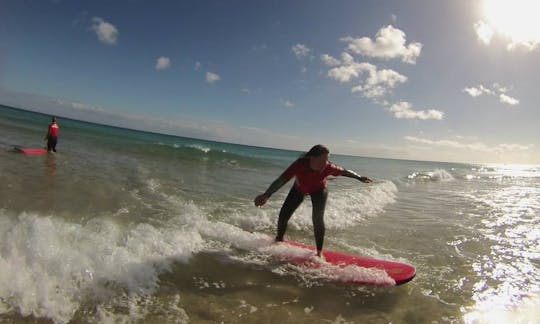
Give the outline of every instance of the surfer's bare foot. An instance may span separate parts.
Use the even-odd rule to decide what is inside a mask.
[[[322,255],[322,251],[317,251],[317,254],[316,254],[318,258],[320,258],[321,261],[326,261],[326,260],[323,254]]]

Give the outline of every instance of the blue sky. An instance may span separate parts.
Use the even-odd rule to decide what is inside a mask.
[[[538,72],[540,68],[540,25],[534,14],[540,7],[534,0],[378,1],[76,1],[59,0],[27,1],[1,0],[0,5],[0,103],[62,116],[177,135],[252,145],[304,150],[317,143],[327,144],[333,152],[365,156],[427,160],[540,164]]]

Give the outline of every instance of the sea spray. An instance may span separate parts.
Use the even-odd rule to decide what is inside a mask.
[[[188,258],[202,248],[201,236],[194,232],[187,232],[178,227],[158,228],[145,224],[125,228],[108,219],[93,219],[84,225],[69,223],[53,217],[24,213],[8,222],[4,221],[1,231],[2,243],[0,259],[0,301],[5,308],[17,310],[23,316],[45,317],[60,322],[68,322],[78,310],[82,303],[91,300],[98,302],[126,292],[128,296],[149,296],[156,292],[158,282],[158,275],[169,268],[172,262],[187,262]]]

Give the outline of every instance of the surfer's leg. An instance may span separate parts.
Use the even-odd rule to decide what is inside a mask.
[[[312,206],[313,206],[312,217],[313,224],[317,250],[317,255],[320,255],[323,247],[325,231],[324,216],[326,201],[327,201],[328,191],[326,188],[324,188],[311,194]]]
[[[298,190],[294,184],[293,185],[287,197],[284,202],[279,214],[278,225],[277,230],[276,241],[282,241],[286,230],[288,221],[294,212],[302,202],[305,196]]]
[[[53,152],[56,152],[57,138],[58,137],[53,137],[52,140],[52,148]]]
[[[51,152],[52,148],[52,140],[50,136],[47,140],[47,151],[50,152]]]

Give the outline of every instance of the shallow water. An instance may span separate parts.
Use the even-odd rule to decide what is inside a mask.
[[[133,131],[59,118],[60,136],[57,155],[26,156],[11,150],[13,145],[40,147],[50,117],[0,106],[0,238],[0,320],[12,322],[110,322],[251,323],[367,323],[449,323],[538,322],[540,301],[540,168],[536,166],[475,165],[391,160],[332,155],[332,161],[376,180],[369,186],[348,178],[329,180],[330,195],[326,213],[326,248],[411,263],[418,269],[414,281],[395,287],[360,286],[340,283],[346,274],[331,274],[297,267],[272,257],[267,245],[275,230],[278,212],[289,187],[283,188],[262,208],[255,208],[252,202],[301,152],[251,147]],[[310,203],[308,198],[291,219],[287,235],[292,239],[313,244]]]

